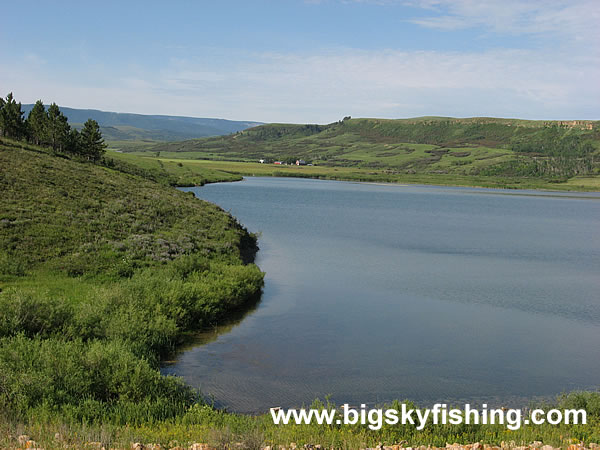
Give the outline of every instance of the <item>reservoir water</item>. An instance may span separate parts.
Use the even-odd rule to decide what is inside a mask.
[[[162,372],[176,374],[215,400],[216,405],[240,412],[265,412],[272,406],[295,407],[329,395],[335,403],[376,404],[396,399],[410,399],[424,406],[440,401],[456,404],[467,402],[526,406],[530,400],[578,389],[600,388],[600,194],[566,194],[445,187],[381,185],[283,178],[249,178],[237,183],[222,183],[187,189],[229,211],[252,232],[261,232],[256,263],[266,272],[264,293],[258,306],[237,321],[202,333],[195,344],[183,350]]]

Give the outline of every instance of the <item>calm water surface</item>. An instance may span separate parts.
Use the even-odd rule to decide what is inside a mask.
[[[176,361],[162,371],[176,374],[215,399],[216,404],[240,412],[262,412],[272,406],[293,407],[330,395],[336,403],[371,404],[396,399],[410,399],[424,405],[440,401],[526,404],[530,398],[549,396],[570,390],[600,387],[600,194],[551,194],[423,186],[393,186],[296,179],[248,178],[242,182],[215,184],[187,190],[228,210],[252,231],[261,233],[257,263],[266,274],[262,303],[242,320],[200,335],[198,344],[180,353]]]

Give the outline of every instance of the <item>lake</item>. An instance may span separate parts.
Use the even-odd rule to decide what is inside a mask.
[[[547,398],[568,390],[600,388],[600,195],[425,186],[382,185],[270,177],[184,189],[231,212],[252,232],[261,232],[256,263],[266,272],[264,293],[258,306],[244,317],[199,335],[197,342],[181,351],[163,373],[176,374],[214,400],[216,405],[240,412],[266,412],[270,406],[297,407],[328,395],[337,403],[377,404],[395,399],[410,399],[424,406],[439,402],[526,406],[532,398]]]

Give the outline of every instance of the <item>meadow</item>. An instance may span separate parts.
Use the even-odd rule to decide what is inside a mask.
[[[307,178],[382,183],[415,184],[513,189],[530,189],[580,191],[600,191],[600,176],[578,176],[557,180],[533,177],[492,176],[455,174],[403,173],[389,169],[369,169],[358,167],[336,167],[316,165],[311,166],[277,165],[266,163],[197,159],[172,158],[173,155],[162,152],[159,157],[151,156],[144,152],[138,153],[117,153],[109,151],[109,156],[117,160],[125,160],[140,167],[155,168],[162,162],[164,168],[175,171],[181,171],[190,175],[195,172],[206,173],[216,172],[215,177],[207,178],[206,182],[227,181],[222,174],[227,174],[235,179],[240,179],[244,176],[267,176]],[[175,156],[188,156],[186,152]],[[183,182],[182,186],[190,185]]]
[[[109,160],[116,167],[130,171],[137,167],[142,170],[144,176],[173,186],[200,186],[207,183],[231,181],[238,181],[242,179],[241,175],[221,170],[217,168],[195,164],[185,164],[184,161],[168,160],[157,158],[153,158],[145,156],[141,157],[130,153],[124,153],[120,151],[111,151],[109,148]]]

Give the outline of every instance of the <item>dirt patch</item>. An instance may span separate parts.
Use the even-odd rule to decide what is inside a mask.
[[[441,157],[442,156],[448,153],[449,153],[449,149],[445,149],[444,148],[440,149],[437,149],[425,150],[425,153]]]
[[[493,155],[488,155],[480,157],[474,158],[477,160],[484,160],[498,158],[502,156],[504,156],[507,154],[491,154]]]

